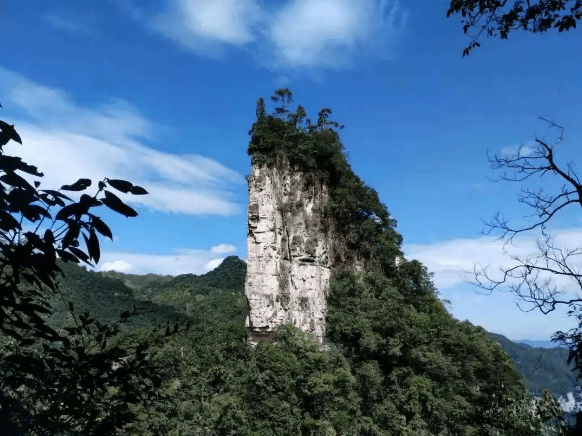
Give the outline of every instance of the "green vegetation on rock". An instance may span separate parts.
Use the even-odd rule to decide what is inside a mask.
[[[312,123],[302,106],[298,106],[296,112],[290,112],[287,105],[292,101],[292,92],[286,88],[276,90],[271,99],[282,104],[271,114],[267,114],[264,99],[260,98],[257,103],[257,119],[249,132],[251,138],[247,152],[251,157],[252,165],[281,166],[288,165],[292,170],[304,173],[306,183],[310,183],[313,177],[328,186],[330,198],[327,207],[337,240],[337,246],[347,248],[335,269],[351,270],[350,266],[356,260],[363,261],[367,269],[379,267],[386,271],[392,271],[395,257],[402,256],[400,248],[403,237],[395,230],[396,223],[374,189],[368,186],[352,171],[338,133],[333,127],[345,127],[327,119],[332,111],[326,107],[319,112],[317,123]]]

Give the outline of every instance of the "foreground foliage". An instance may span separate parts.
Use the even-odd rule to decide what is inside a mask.
[[[577,21],[582,18],[582,0],[546,0],[530,1],[516,0],[512,3],[507,0],[451,0],[447,12],[447,17],[459,14],[463,17],[462,21],[464,33],[470,36],[471,42],[463,51],[463,56],[468,55],[473,48],[481,46],[478,40],[485,31],[486,37],[499,37],[507,40],[509,33],[520,29],[526,31],[534,33],[543,33],[556,28],[559,32],[568,31],[577,27]]]
[[[85,191],[93,183],[84,177],[70,185],[63,185],[59,190],[39,189],[41,184],[37,179],[31,184],[25,177],[41,178],[43,174],[20,158],[6,155],[2,149],[10,140],[23,144],[13,125],[0,120],[0,236],[0,328],[3,337],[0,358],[0,434],[109,434],[132,418],[128,405],[142,402],[146,404],[159,400],[159,387],[162,381],[149,361],[146,351],[153,339],[134,343],[128,348],[112,347],[108,344],[131,315],[126,309],[112,326],[100,323],[87,313],[76,315],[73,302],[64,300],[59,290],[58,281],[63,272],[57,263],[57,257],[66,262],[98,263],[100,256],[99,234],[112,239],[111,230],[91,209],[104,205],[109,209],[127,217],[134,217],[138,213],[122,201],[111,189],[135,195],[146,195],[146,190],[127,181],[107,178],[100,182],[94,195],[82,194],[76,202],[62,191],[73,193]],[[45,319],[53,312],[49,299],[60,297],[70,314],[72,323],[57,332]],[[84,243],[84,250],[80,248],[80,241]],[[166,334],[170,334],[168,324]]]

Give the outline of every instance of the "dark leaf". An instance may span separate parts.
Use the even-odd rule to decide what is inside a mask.
[[[71,201],[73,200],[67,196],[66,195],[54,190],[42,190],[40,191],[59,198],[64,199]]]
[[[41,215],[49,219],[53,219],[52,218],[50,214],[45,208],[38,205],[29,205],[23,213],[28,219],[30,215],[31,217],[35,217],[37,219],[30,221],[36,221]]]
[[[76,191],[81,191],[85,189],[90,186],[91,186],[91,182],[92,183],[90,179],[81,178],[71,185],[64,185],[60,188],[61,190]]]
[[[8,335],[11,336],[19,341],[19,342],[23,340],[22,336],[15,331],[10,329],[3,329],[3,332]]]
[[[38,181],[34,181],[34,185],[36,189],[37,188],[39,187],[41,183]]]
[[[107,179],[107,183],[112,187],[117,190],[124,193],[128,193],[132,188],[133,184],[129,182],[124,180],[114,179]]]
[[[29,174],[41,177],[44,175],[38,171],[37,167],[28,164],[22,161],[20,157],[7,156],[3,155],[0,158],[0,169],[6,172],[12,172],[18,170],[20,170]],[[35,185],[40,183],[41,182],[35,181]]]
[[[29,307],[33,310],[37,312],[48,314],[52,314],[52,312],[51,310],[39,305],[33,304],[29,304]]]
[[[46,285],[51,289],[54,289],[54,284],[50,276],[44,271],[37,271],[36,277],[39,279]]]
[[[130,312],[128,311],[124,311],[126,312],[123,312],[120,316],[121,319],[125,319],[129,317],[130,316]]]
[[[37,277],[31,274],[29,274],[23,271],[22,276],[25,280],[28,283],[34,285],[42,286],[40,282],[37,278]]]
[[[92,266],[90,263],[90,259],[88,255],[81,250],[75,247],[68,247],[68,250],[72,253],[77,257],[82,260],[86,263],[90,264]]]
[[[91,223],[98,232],[104,236],[105,236],[112,240],[112,235],[111,231],[107,225],[98,217],[91,214],[88,215],[91,217]]]
[[[14,125],[10,125],[5,122],[0,120],[0,127],[1,131],[0,136],[0,146],[6,145],[9,141],[11,139],[21,144],[23,143],[18,133],[14,130]]]
[[[24,339],[19,345],[23,347],[33,345],[37,342],[33,339]]]
[[[49,337],[52,336],[57,336],[58,338],[58,335],[54,329],[45,323],[43,322],[44,323],[39,323],[35,324],[36,329],[40,331],[44,332],[50,335]]]
[[[18,318],[19,319],[15,319],[11,320],[10,324],[15,327],[20,328],[26,330],[30,328],[31,326],[27,323],[26,323],[22,320]]]
[[[69,222],[69,227],[67,232],[63,238],[61,242],[62,248],[66,248],[70,246],[77,247],[78,245],[78,239],[80,231],[80,224],[75,222]]]
[[[36,191],[25,179],[18,175],[12,172],[7,173],[0,177],[0,180],[9,185],[12,186],[24,189],[24,190],[36,192]]]
[[[20,223],[9,213],[4,210],[0,210],[0,229],[6,231],[10,231],[15,229],[22,230]]]
[[[71,335],[71,336],[80,334],[81,333],[81,329],[77,327],[64,327],[63,329]]]
[[[55,241],[54,235],[52,231],[49,229],[47,229],[44,234],[44,241],[46,244],[53,245]]]
[[[62,208],[57,214],[55,218],[57,220],[64,220],[70,216],[79,214],[83,211],[84,207],[78,203],[72,203]]]
[[[69,301],[68,304],[68,306],[71,312],[74,312],[74,306],[72,301]]]
[[[27,243],[36,248],[37,248],[43,245],[41,238],[35,233],[30,231],[26,232],[25,232],[21,235],[26,238]]]
[[[66,262],[71,261],[75,263],[79,263],[79,259],[70,253],[64,250],[60,250],[60,248],[57,252],[58,256],[64,261]]]
[[[136,195],[144,195],[149,193],[143,188],[139,186],[133,186],[131,190],[130,191],[131,194]]]
[[[40,197],[47,205],[52,206],[58,205],[64,208],[65,204],[60,198],[56,197],[49,197],[49,195],[45,193],[41,193],[39,197]]]
[[[100,249],[98,237],[93,229],[91,229],[89,238],[86,241],[88,249],[88,251],[91,257],[95,262],[96,263],[98,263],[100,258]]]
[[[89,208],[97,206],[100,206],[102,203],[100,201],[93,197],[86,194],[83,194],[81,197],[79,202]]]
[[[108,207],[114,211],[123,215],[127,217],[134,217],[138,215],[136,211],[132,208],[126,205],[114,194],[106,190],[105,191],[105,197],[100,200]]]

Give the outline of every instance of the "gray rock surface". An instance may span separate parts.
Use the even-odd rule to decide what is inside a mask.
[[[248,235],[248,260],[245,290],[250,306],[250,312],[246,322],[251,331],[253,342],[271,340],[276,328],[289,322],[304,331],[312,333],[321,342],[325,329],[326,302],[332,272],[333,252],[332,228],[325,215],[324,205],[328,198],[327,186],[312,174],[308,175],[300,171],[293,171],[283,164],[277,167],[268,167],[264,165],[253,165],[249,178]]]

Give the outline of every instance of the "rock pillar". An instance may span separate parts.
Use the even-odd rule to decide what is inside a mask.
[[[245,324],[251,330],[253,342],[270,340],[278,326],[290,323],[304,331],[312,333],[321,342],[325,329],[326,302],[331,277],[332,247],[331,229],[326,221],[324,207],[328,197],[327,185],[314,175],[290,169],[287,164],[277,166],[253,165],[248,181],[249,189],[248,224],[248,260],[245,290],[250,306],[250,312]]]

